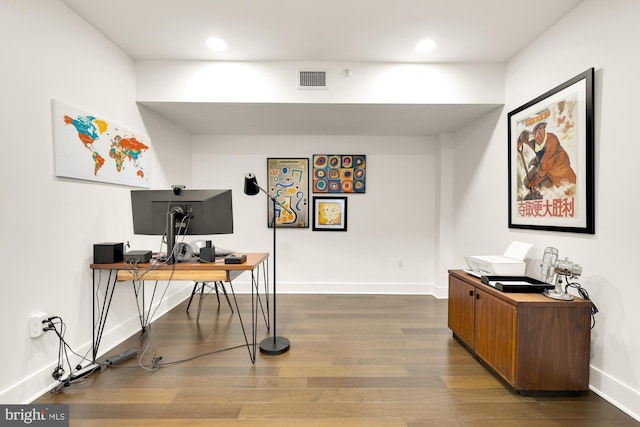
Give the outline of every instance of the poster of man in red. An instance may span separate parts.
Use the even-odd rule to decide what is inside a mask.
[[[509,227],[569,232],[594,233],[595,228],[594,215],[595,198],[594,159],[594,68],[585,71],[508,113],[508,151]]]
[[[517,193],[518,211],[521,216],[564,217],[571,217],[575,215],[575,203],[577,179],[572,163],[577,163],[577,149],[575,141],[575,130],[574,111],[576,104],[574,96],[549,104],[545,109],[519,121],[517,125],[520,129],[516,148],[518,179],[518,189]]]

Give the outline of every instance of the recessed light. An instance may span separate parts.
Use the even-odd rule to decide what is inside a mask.
[[[206,39],[206,44],[211,50],[218,51],[223,51],[227,48],[227,44],[221,39],[217,37],[210,37]]]
[[[420,53],[424,53],[428,52],[432,50],[436,47],[436,43],[434,40],[428,39],[427,40],[423,40],[418,43],[415,47],[416,52]]]

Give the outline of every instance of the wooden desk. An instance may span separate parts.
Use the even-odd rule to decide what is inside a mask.
[[[482,283],[479,279],[459,270],[449,270],[449,301],[448,324],[454,335],[467,349],[520,394],[542,394],[554,392],[574,393],[588,391],[589,383],[590,329],[591,323],[591,302],[575,297],[573,301],[555,300],[536,293],[505,293]]]
[[[223,258],[218,258],[212,263],[186,262],[170,265],[163,263],[139,263],[135,268],[131,265],[122,262],[111,264],[91,264],[91,270],[117,270],[117,281],[140,280],[174,280],[179,281],[183,280],[192,281],[231,281],[244,272],[254,270],[268,258],[269,253],[246,253],[247,259],[243,264],[225,264]]]
[[[267,330],[269,330],[268,280],[266,270],[266,263],[269,253],[246,253],[247,259],[243,264],[225,264],[223,258],[218,258],[213,263],[185,262],[170,265],[163,263],[141,263],[134,265],[122,262],[111,264],[91,264],[90,267],[93,271],[93,360],[95,364],[99,347],[117,282],[132,281],[133,287],[140,313],[141,328],[144,332],[149,323],[150,310],[145,309],[144,286],[135,284],[147,281],[181,281],[210,282],[223,281],[229,283],[252,363],[255,362],[257,343],[257,330],[258,308],[262,310]],[[246,271],[251,272],[252,312],[252,326],[251,330],[253,353],[246,333],[243,320],[238,305],[232,281]],[[97,297],[97,287],[96,274],[109,269],[110,273],[102,305],[99,309],[96,305]],[[265,305],[262,304],[259,288],[260,275],[262,276],[267,300]],[[153,302],[153,298],[149,303],[149,308]]]

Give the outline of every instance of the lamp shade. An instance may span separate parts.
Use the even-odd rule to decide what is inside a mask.
[[[259,188],[257,182],[257,180],[254,174],[250,172],[245,175],[244,192],[247,195],[255,195],[259,193]]]

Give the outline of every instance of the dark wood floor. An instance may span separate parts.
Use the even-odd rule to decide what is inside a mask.
[[[258,355],[256,363],[251,365],[246,346],[200,357],[152,371],[139,367],[137,358],[91,375],[83,383],[65,388],[62,393],[43,396],[34,403],[70,403],[71,426],[218,426],[315,427],[524,426],[636,426],[640,424],[593,393],[575,397],[524,397],[510,391],[481,365],[454,339],[446,324],[447,301],[427,296],[319,295],[278,295],[278,333],[291,341],[290,352],[277,356]],[[186,302],[153,323],[149,337],[142,344],[138,335],[109,353],[113,354],[131,347],[150,346],[142,358],[142,364],[150,366],[153,357],[161,356],[164,363],[243,344],[238,318],[225,303],[219,307],[214,295],[205,299],[200,322],[196,323],[194,306],[189,314],[185,313]],[[246,294],[238,297],[241,307],[249,304]],[[266,330],[262,322],[260,339]]]

